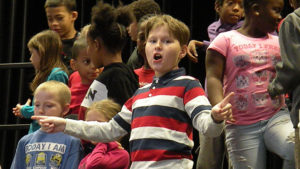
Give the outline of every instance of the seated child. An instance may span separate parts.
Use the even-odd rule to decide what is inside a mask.
[[[138,89],[130,99],[126,101],[120,112],[108,122],[89,122],[66,119],[55,117],[35,116],[31,119],[39,120],[39,124],[45,128],[49,132],[57,132],[62,131],[68,134],[85,139],[100,142],[108,142],[116,140],[130,132],[130,137],[129,141],[130,145],[131,165],[131,169],[142,169],[161,168],[165,169],[182,168],[193,169],[192,149],[194,144],[193,139],[193,127],[206,136],[214,137],[218,136],[222,133],[224,125],[223,120],[233,120],[231,114],[231,104],[228,102],[235,93],[230,93],[218,104],[212,108],[198,80],[190,76],[185,75],[185,69],[178,67],[179,62],[186,55],[188,42],[190,33],[188,27],[182,22],[169,15],[158,15],[148,19],[145,30],[145,34],[146,44],[145,49],[148,62],[155,72],[155,77],[152,84]]]
[[[85,144],[84,151],[85,153],[89,153],[81,160],[78,169],[105,168],[106,169],[127,169],[129,166],[129,155],[127,151],[122,148],[120,143],[116,141],[105,143],[98,143],[93,141],[89,144]],[[105,99],[100,101],[94,102],[87,110],[85,120],[90,121],[107,122],[113,118],[121,109],[121,106],[110,99]],[[91,152],[88,151],[93,148]]]
[[[69,81],[69,85],[71,92],[71,99],[70,110],[68,114],[74,114],[78,115],[79,109],[82,102],[91,84],[98,76],[100,72],[100,70],[96,68],[92,62],[90,57],[87,53],[87,46],[86,39],[85,37],[81,37],[75,41],[72,50],[72,55],[71,66],[73,70],[78,72],[80,76],[81,82],[79,83],[72,84],[72,80],[71,77]],[[82,120],[85,118],[83,117],[77,117]],[[77,73],[75,72],[72,74]]]
[[[30,134],[23,136],[20,140],[18,144],[14,158],[10,169],[40,168],[50,168],[73,169],[77,169],[80,159],[81,149],[80,140],[71,136],[65,134],[61,132],[52,134],[46,133],[44,129],[40,127],[40,129]],[[43,83],[38,86],[34,93],[34,114],[42,116],[52,116],[63,117],[69,111],[69,107],[71,95],[68,86],[61,82],[55,81],[48,81]]]

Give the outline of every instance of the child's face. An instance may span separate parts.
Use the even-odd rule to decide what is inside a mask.
[[[85,121],[94,121],[103,122],[107,122],[109,121],[102,113],[92,109],[93,110],[89,110],[86,115]]]
[[[77,12],[73,11],[71,12],[67,10],[65,6],[61,6],[57,7],[47,7],[46,10],[46,14],[49,28],[57,32],[63,40],[66,39],[71,39],[73,35],[73,31],[75,30],[74,25],[74,23],[77,17]]]
[[[58,93],[56,93],[43,90],[38,90],[34,97],[34,113],[35,115],[52,116],[62,117],[63,115],[67,113],[68,109],[66,104],[66,107],[62,107],[61,103],[59,101],[58,96],[54,95]]]
[[[39,70],[40,64],[40,60],[41,60],[39,52],[35,49],[33,48],[29,48],[29,50],[31,54],[30,60],[33,65],[35,69],[35,70]]]
[[[155,28],[150,31],[147,39],[145,48],[146,54],[147,59],[150,66],[155,72],[156,77],[160,77],[169,72],[173,70],[178,69],[178,64],[181,59],[186,55],[186,51],[187,49],[186,45],[181,46],[178,40],[173,37],[169,32],[169,30],[167,26],[163,25]]]
[[[89,110],[86,115],[85,120],[86,121],[91,121],[104,122],[108,122],[109,120],[102,114],[104,113],[99,112],[96,110],[95,110],[91,109],[93,110]],[[98,142],[91,141],[92,144],[96,145],[97,143]]]
[[[257,24],[262,31],[265,32],[272,32],[277,29],[278,25],[282,18],[281,13],[282,10],[284,6],[284,1],[282,0],[264,0],[265,3],[261,3],[261,4],[258,11],[259,15],[260,16]]]
[[[146,59],[145,56],[146,58],[145,49],[145,37],[144,39],[145,34],[144,29],[140,29],[142,30],[139,30],[137,38],[137,47],[138,53],[142,56],[143,56],[144,59]]]
[[[99,76],[100,70],[95,67],[91,60],[91,58],[88,54],[87,56],[87,49],[83,49],[79,52],[78,56],[74,62],[75,62],[75,66],[77,71],[79,72],[81,79],[82,83],[85,84],[89,84]]]
[[[221,5],[216,4],[215,7],[215,8],[219,15],[221,22],[227,24],[235,24],[240,20],[243,15],[243,7],[242,0],[224,0],[223,4]]]
[[[138,28],[137,23],[136,21],[135,21],[131,23],[127,28],[128,33],[131,38],[132,41],[137,41]]]

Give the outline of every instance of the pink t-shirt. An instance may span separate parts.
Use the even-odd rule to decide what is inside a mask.
[[[224,95],[225,96],[231,92],[235,92],[235,95],[231,101],[234,119],[236,120],[233,124],[244,125],[252,124],[259,121],[268,119],[278,111],[282,105],[279,100],[271,100],[267,91],[267,87],[269,83],[275,76],[275,64],[281,60],[280,55],[280,51],[278,37],[270,34],[268,36],[261,38],[253,38],[243,35],[235,30],[233,30],[228,32],[222,33],[212,42],[208,49],[212,49],[223,55],[226,59],[226,67],[224,73],[223,85]]]

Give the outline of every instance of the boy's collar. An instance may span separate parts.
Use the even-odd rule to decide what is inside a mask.
[[[184,68],[178,68],[180,69],[173,70],[167,73],[161,77],[160,78],[156,77],[153,78],[153,83],[159,83],[166,84],[170,81],[177,77],[182,76],[186,74],[186,72]]]
[[[243,20],[240,20],[237,24],[229,25],[231,24],[226,24],[222,23],[220,19],[216,22],[216,30],[215,28],[216,32],[219,32],[219,29],[223,28],[223,29],[227,30],[236,29],[242,26],[243,22]]]

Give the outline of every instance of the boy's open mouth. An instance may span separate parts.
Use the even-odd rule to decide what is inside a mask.
[[[154,60],[158,60],[162,58],[163,57],[159,54],[155,54],[154,56]]]

